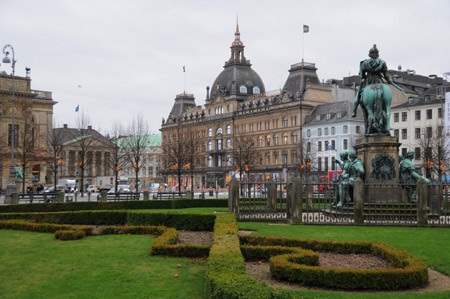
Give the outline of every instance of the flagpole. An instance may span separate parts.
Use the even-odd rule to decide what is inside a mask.
[[[184,82],[184,94],[186,94],[186,77],[185,66],[183,66],[183,70]]]

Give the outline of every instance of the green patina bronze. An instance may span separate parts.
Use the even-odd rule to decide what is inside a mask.
[[[353,186],[355,181],[358,177],[363,179],[364,173],[364,166],[362,161],[356,157],[356,152],[354,151],[342,152],[340,155],[342,161],[336,162],[340,165],[343,170],[343,172],[337,180],[337,189],[335,200],[331,205],[332,206],[341,207],[347,203],[353,201]]]
[[[400,183],[402,188],[405,192],[409,202],[415,203],[417,198],[416,195],[416,190],[417,186],[416,184],[419,179],[422,178],[429,184],[430,180],[420,175],[415,171],[415,167],[412,161],[415,157],[415,151],[408,151],[404,158],[401,162],[399,168],[400,168],[399,172],[400,176]]]
[[[358,106],[361,105],[365,122],[365,136],[390,136],[390,112],[392,97],[392,93],[388,85],[383,82],[385,81],[403,92],[401,88],[394,84],[390,78],[386,62],[379,58],[379,52],[375,45],[369,50],[369,58],[360,63],[360,70],[359,74],[361,78],[361,83],[358,88],[354,103],[352,117],[355,117]]]
[[[376,179],[383,180],[391,180],[395,178],[396,176],[395,164],[395,159],[386,153],[385,153],[378,155],[371,161],[372,167],[371,177]]]

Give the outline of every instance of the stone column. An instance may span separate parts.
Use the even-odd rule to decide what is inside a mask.
[[[268,206],[271,212],[275,211],[276,206],[277,194],[277,190],[275,182],[271,179],[268,184],[267,188],[268,196],[267,198],[268,202]]]
[[[149,200],[149,191],[145,191],[143,192],[144,200]]]
[[[19,194],[15,192],[16,193],[11,193],[10,197],[11,199],[11,204],[19,204]]]
[[[353,190],[353,197],[354,205],[353,203],[354,215],[354,223],[357,225],[363,225],[364,223],[364,182],[360,179],[362,178],[357,178],[354,183]]]
[[[239,183],[237,179],[233,177],[230,181],[229,186],[229,198],[228,203],[229,209],[229,213],[233,213],[236,215],[236,219],[238,219],[239,213]]]
[[[62,191],[58,193],[57,200],[58,203],[64,203],[65,194],[64,191]]]
[[[303,190],[303,186],[302,182],[300,178],[296,178],[292,186],[291,196],[289,197],[290,201],[290,206],[291,212],[290,223],[293,224],[301,224],[302,222],[302,218]]]
[[[427,184],[423,178],[422,178],[417,181],[416,197],[417,195],[417,225],[420,226],[424,226],[428,225],[428,218],[427,203],[428,199]]]

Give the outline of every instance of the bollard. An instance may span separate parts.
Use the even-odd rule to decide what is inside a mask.
[[[303,190],[303,186],[302,182],[300,178],[296,178],[294,181],[291,192],[290,201],[290,206],[291,214],[290,223],[293,224],[301,224],[302,222],[302,218]]]
[[[76,191],[74,191],[75,202],[77,202],[77,200],[78,192]],[[90,195],[90,192],[88,192],[88,199]]]
[[[361,178],[357,178],[354,183],[353,190],[353,199],[354,219],[354,223],[357,225],[363,225],[364,223],[364,204],[363,200],[364,196],[364,183]]]
[[[65,195],[64,191],[62,191],[58,193],[57,196],[57,202],[60,203],[64,203]]]
[[[11,204],[19,204],[19,194],[17,193],[13,193],[9,196],[11,196]]]
[[[427,185],[426,181],[422,178],[417,181],[417,190],[416,194],[417,198],[417,225],[420,226],[424,226],[428,225],[428,219],[427,202],[428,198]]]
[[[88,195],[88,202],[90,202],[91,197],[91,193],[89,190]]]
[[[106,202],[107,200],[107,191],[103,190],[100,195],[101,195],[100,200],[101,201],[102,201]]]

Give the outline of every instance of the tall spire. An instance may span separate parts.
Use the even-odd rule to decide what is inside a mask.
[[[232,44],[231,47],[231,56],[228,62],[226,63],[248,63],[244,55],[244,47],[245,47],[243,43],[240,39],[240,36],[238,19],[237,17],[236,30],[235,35],[235,39]]]

